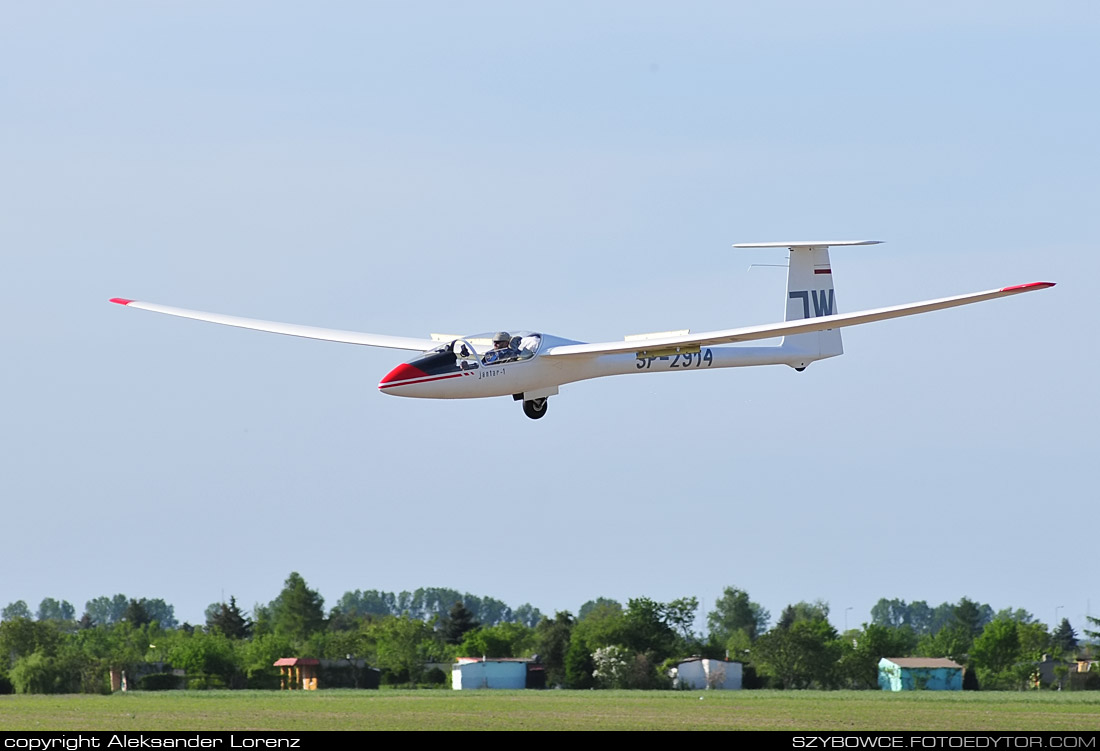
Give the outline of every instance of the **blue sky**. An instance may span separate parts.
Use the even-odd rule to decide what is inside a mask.
[[[165,598],[181,620],[200,621],[205,606],[234,594],[243,605],[273,599],[289,571],[299,571],[332,605],[345,590],[446,586],[552,612],[596,598],[699,596],[706,610],[729,584],[744,588],[774,614],[796,600],[827,599],[837,626],[864,622],[878,597],[954,602],[963,596],[1081,625],[1100,610],[1093,543],[1097,408],[1094,335],[1098,232],[1096,50],[1100,19],[1095,3],[966,3],[948,9],[917,3],[501,3],[43,2],[0,6],[0,252],[8,288],[0,300],[5,430],[0,435],[0,491],[5,501],[7,572],[0,580],[0,603],[56,597],[78,606],[101,594]],[[598,380],[564,387],[544,420],[530,422],[510,399],[443,402],[385,398],[374,386],[406,354],[245,332],[108,305],[114,295],[254,317],[406,336],[526,328],[594,342],[668,329],[707,330],[779,320],[785,281],[779,252],[731,250],[731,243],[818,238],[883,239],[888,244],[832,251],[839,306],[849,311],[1045,279],[1054,290],[845,331],[846,355],[798,373],[781,367]]]

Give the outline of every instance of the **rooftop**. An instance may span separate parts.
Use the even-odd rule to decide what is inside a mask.
[[[961,665],[947,658],[905,657],[885,657],[881,659],[887,660],[901,667],[908,668],[947,668],[962,669]]]

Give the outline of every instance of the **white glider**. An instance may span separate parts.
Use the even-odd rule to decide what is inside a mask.
[[[733,247],[790,248],[785,318],[783,322],[691,334],[686,331],[629,336],[620,342],[586,343],[530,331],[502,332],[461,337],[436,335],[423,339],[347,331],[237,317],[114,297],[111,302],[134,308],[242,328],[343,343],[415,351],[420,354],[390,371],[377,386],[385,394],[424,398],[470,398],[508,396],[522,402],[525,414],[536,420],[546,413],[547,399],[567,383],[613,375],[780,364],[802,371],[812,362],[843,354],[840,328],[965,305],[1052,287],[1051,282],[1038,282],[852,313],[837,313],[829,247],[875,244],[879,241],[816,241],[785,243],[740,244]],[[782,337],[780,344],[769,346],[719,346]]]

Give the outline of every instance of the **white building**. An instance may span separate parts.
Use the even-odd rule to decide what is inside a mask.
[[[528,659],[508,658],[468,658],[462,657],[452,667],[452,688],[456,690],[485,689],[523,689],[527,688]]]
[[[694,657],[678,663],[675,669],[674,684],[675,688],[740,690],[742,686],[742,664],[738,662],[706,658]]]

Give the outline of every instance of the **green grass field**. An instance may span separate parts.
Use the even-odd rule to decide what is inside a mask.
[[[156,730],[279,730],[684,729],[817,730],[1041,730],[1100,731],[1100,692],[1018,693],[978,692],[974,693],[794,692],[758,691],[720,692],[543,691],[377,691],[325,690],[313,692],[208,691],[204,692],[132,692],[107,696],[79,695],[0,695],[0,730],[96,730],[119,731]]]

